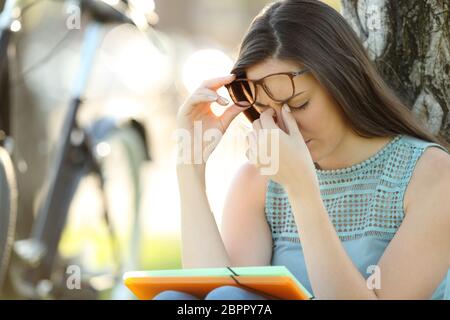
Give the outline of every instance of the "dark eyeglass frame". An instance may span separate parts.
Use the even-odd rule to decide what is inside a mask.
[[[309,69],[305,68],[295,72],[283,72],[271,74],[265,76],[259,79],[238,78],[234,80],[234,81],[230,83],[225,85],[228,91],[230,96],[235,104],[241,107],[248,107],[249,104],[244,105],[240,104],[239,101],[235,101],[234,96],[232,93],[232,87],[233,83],[238,82],[249,82],[253,83],[255,89],[254,100],[250,104],[253,107],[255,103],[261,106],[267,106],[256,102],[256,99],[258,95],[258,86],[261,86],[265,93],[274,101],[282,104],[286,103],[293,98],[305,92],[305,91],[300,92],[296,94],[295,91],[295,84],[293,78],[300,75],[310,71]],[[265,87],[264,80],[267,78],[276,75],[285,75],[289,76],[292,85],[293,91],[292,95],[289,98],[281,100],[274,98],[270,91]]]

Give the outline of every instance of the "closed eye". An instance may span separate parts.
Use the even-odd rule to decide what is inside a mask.
[[[302,109],[306,108],[306,107],[309,103],[309,101],[306,102],[300,106],[290,106],[291,108],[296,109]]]
[[[290,108],[293,109],[297,109],[297,110],[306,108],[309,103],[309,101],[306,101],[306,102],[299,106],[292,106],[291,104],[287,103]],[[262,108],[268,108],[271,106],[267,105],[257,102],[255,102],[254,105],[255,107]]]

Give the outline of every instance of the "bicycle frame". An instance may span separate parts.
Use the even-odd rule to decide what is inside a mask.
[[[10,41],[11,33],[9,26],[13,10],[14,10],[15,0],[7,0],[4,4],[3,10],[0,16],[0,76],[1,74],[0,83],[0,94],[2,98],[2,107],[0,110],[0,129],[3,133],[4,137],[0,141],[3,146],[5,138],[10,134],[10,111],[11,101],[9,81],[9,68],[8,49]]]
[[[86,89],[95,58],[97,48],[101,40],[101,27],[98,23],[94,22],[86,28],[81,58],[81,64],[72,93],[72,97],[63,124],[61,138],[57,147],[56,157],[53,170],[50,175],[46,197],[38,211],[36,218],[32,227],[31,238],[19,241],[15,244],[15,253],[30,267],[25,277],[35,286],[41,279],[50,279],[62,232],[66,223],[68,213],[71,202],[80,181],[83,176],[92,171],[99,172],[98,164],[91,152],[88,136],[85,131],[77,125],[77,116],[82,104],[82,97]]]
[[[105,12],[104,16],[94,18],[86,27],[83,39],[79,70],[75,78],[68,109],[63,122],[60,138],[57,143],[53,168],[48,177],[48,184],[44,198],[33,222],[29,238],[15,242],[13,265],[10,269],[12,284],[16,291],[22,296],[35,299],[46,295],[36,289],[43,280],[52,280],[52,275],[57,264],[58,248],[63,230],[66,224],[70,206],[81,179],[88,174],[94,172],[99,178],[103,193],[103,176],[94,150],[95,144],[104,139],[113,131],[127,126],[132,128],[142,139],[146,144],[146,135],[145,128],[137,121],[130,118],[120,121],[111,119],[107,117],[99,119],[91,128],[81,128],[77,122],[77,116],[83,104],[83,98],[95,61],[97,50],[102,40],[102,24],[108,16]],[[11,30],[8,27],[12,19],[12,11],[17,0],[7,0],[5,11],[0,14],[0,23],[3,27],[0,31],[0,44],[2,44],[0,55],[0,65],[2,76],[8,68],[8,57],[5,50],[9,44]],[[144,149],[144,160],[150,160],[149,150],[145,144]],[[115,15],[111,21],[122,22]],[[133,227],[137,231],[137,218]],[[108,216],[106,207],[104,217]],[[138,254],[132,250],[133,256]]]

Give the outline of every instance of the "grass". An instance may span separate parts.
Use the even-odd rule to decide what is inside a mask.
[[[175,234],[161,234],[157,235],[144,237],[143,245],[141,249],[142,265],[145,270],[174,269],[181,268],[181,248],[179,235]]]
[[[81,231],[73,228],[66,228],[61,241],[60,250],[64,257],[68,257],[79,256],[80,261],[87,264],[90,268],[99,270],[107,268],[112,264],[113,256],[109,235],[105,230],[99,230],[98,227],[94,228],[83,228]],[[181,248],[179,235],[175,233],[160,233],[162,234],[144,235],[141,240],[139,263],[138,269],[145,270],[172,269],[181,268]],[[118,241],[124,242],[124,237]]]

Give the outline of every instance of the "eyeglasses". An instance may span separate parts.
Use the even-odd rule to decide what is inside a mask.
[[[289,104],[289,100],[303,93],[304,91],[297,93],[295,91],[294,77],[298,76],[309,71],[307,68],[296,72],[287,72],[271,74],[259,79],[255,80],[244,78],[238,78],[229,84],[225,85],[234,103],[241,107],[245,107],[257,105],[262,106],[267,106],[256,101],[258,96],[258,89],[260,86],[270,98],[276,102],[284,104],[285,103]],[[277,87],[277,91],[273,89]]]

